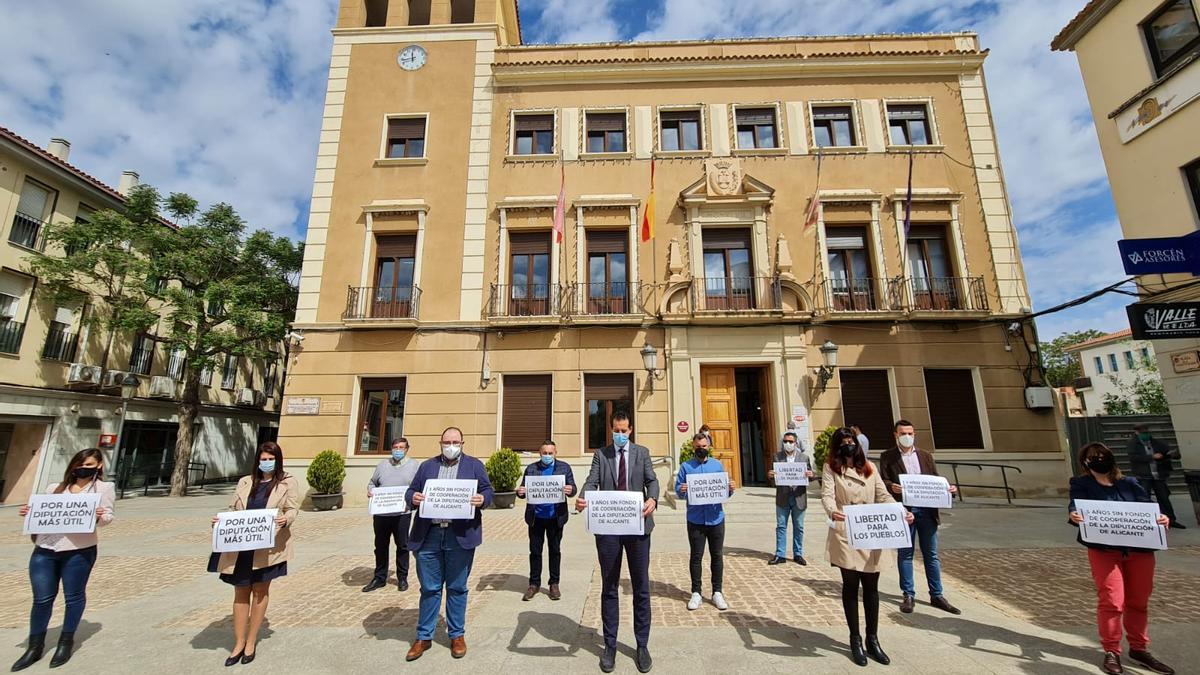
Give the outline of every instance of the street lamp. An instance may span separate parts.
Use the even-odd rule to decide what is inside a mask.
[[[118,428],[114,445],[114,451],[117,456],[119,461],[120,448],[129,402],[135,394],[140,383],[139,379],[132,373],[126,373],[121,382],[121,393],[122,403],[120,411],[120,418],[118,422]]]
[[[648,382],[650,386],[650,390],[653,391],[653,381],[664,379],[664,372],[657,368],[657,349],[647,342],[640,351],[644,367],[648,374]]]
[[[817,388],[819,392],[824,392],[828,383],[832,378],[837,365],[837,356],[839,347],[828,338],[819,348],[822,355],[823,365],[816,369],[816,374],[818,378],[818,384]]]

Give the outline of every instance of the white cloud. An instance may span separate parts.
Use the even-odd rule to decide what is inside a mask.
[[[523,15],[534,15],[538,17],[533,31],[526,31],[523,37],[526,43],[562,42],[567,43],[616,41],[621,37],[616,17],[616,6],[613,0],[526,0],[519,5]]]
[[[113,185],[122,170],[131,169],[164,191],[187,191],[204,203],[227,200],[252,224],[300,237],[293,223],[307,206],[315,159],[336,0],[229,2],[222,0],[171,2],[64,0],[50,3],[7,3],[0,29],[0,62],[5,63],[5,78],[0,81],[0,123],[43,146],[51,136],[63,136],[72,142],[72,163]]]

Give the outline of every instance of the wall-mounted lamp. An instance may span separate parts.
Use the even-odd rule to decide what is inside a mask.
[[[657,349],[647,342],[640,351],[644,367],[648,374],[648,382],[650,386],[650,390],[653,391],[654,381],[663,379],[665,376],[665,372],[657,367]]]
[[[80,410],[80,409],[78,402],[74,403],[70,406],[69,411],[74,414],[78,414]]]
[[[814,371],[818,379],[817,388],[818,392],[824,392],[828,383],[832,378],[837,365],[837,355],[839,347],[828,338],[819,348],[822,355],[823,365]]]

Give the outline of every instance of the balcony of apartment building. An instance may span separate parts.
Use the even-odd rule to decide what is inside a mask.
[[[941,315],[987,315],[990,308],[984,277],[945,277],[911,276],[895,278],[890,283],[891,290],[889,293],[903,302],[905,310],[911,315],[927,315],[935,317]]]
[[[420,288],[411,284],[398,286],[392,285],[386,286],[348,287],[346,306],[342,316],[344,322],[357,325],[375,324],[393,326],[415,325],[418,319],[420,302],[422,292]]]
[[[9,243],[33,251],[42,251],[45,246],[45,234],[46,222],[41,219],[18,210],[14,214],[9,235]]]
[[[80,338],[79,333],[71,330],[71,325],[56,320],[51,322],[41,354],[43,360],[69,363],[75,361],[78,350]]]

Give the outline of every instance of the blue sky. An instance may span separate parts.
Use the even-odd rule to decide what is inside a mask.
[[[0,123],[43,146],[54,135],[72,141],[71,162],[114,185],[121,171],[131,168],[165,191],[187,191],[204,202],[230,201],[254,225],[302,238],[315,157],[337,0],[190,0],[183,2],[56,0],[50,3],[8,3],[0,30],[0,62],[7,64],[0,82]],[[1013,209],[1036,309],[1048,307],[1123,278],[1115,243],[1120,236],[1086,99],[1074,55],[1049,52],[1050,38],[1085,4],[1082,0],[520,0],[525,42],[573,42],[817,34],[975,30],[990,52],[986,72]],[[1043,338],[1086,327],[1112,331],[1126,326],[1122,297],[1110,297],[1038,321]]]

